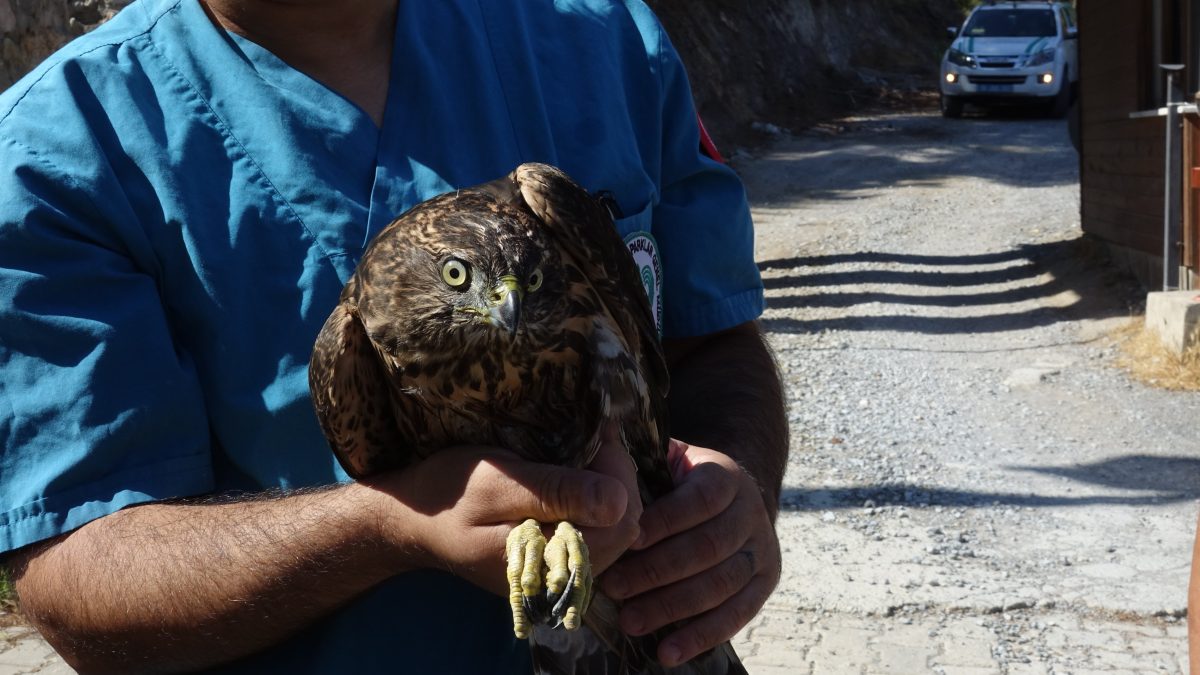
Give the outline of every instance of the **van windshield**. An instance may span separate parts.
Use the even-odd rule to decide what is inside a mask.
[[[965,27],[963,34],[970,37],[1051,37],[1057,35],[1057,27],[1053,11],[1049,9],[986,9],[975,12]]]

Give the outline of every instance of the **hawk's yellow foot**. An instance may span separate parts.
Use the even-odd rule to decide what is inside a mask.
[[[591,599],[593,580],[588,549],[581,533],[569,522],[559,522],[555,533],[546,544],[544,555],[547,571],[545,576],[548,600],[552,602],[551,615],[556,621],[555,625],[560,624],[569,630],[578,628]]]
[[[518,638],[527,638],[533,624],[543,623],[555,627],[562,626],[570,630],[577,629],[591,599],[593,581],[587,547],[580,532],[568,522],[559,523],[553,536],[547,542],[537,521],[530,519],[512,529],[507,540],[507,574],[510,590],[510,604],[513,614],[514,632]]]

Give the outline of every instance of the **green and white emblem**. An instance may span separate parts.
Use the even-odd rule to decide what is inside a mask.
[[[656,241],[649,232],[637,231],[625,236],[624,241],[632,256],[639,272],[644,288],[650,301],[652,312],[660,340],[662,336],[663,308],[663,294],[662,290],[663,276],[661,264],[658,254]]]

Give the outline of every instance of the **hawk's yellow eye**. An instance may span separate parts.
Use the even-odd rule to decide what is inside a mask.
[[[450,259],[443,265],[442,272],[442,277],[445,283],[454,288],[459,288],[465,285],[469,279],[468,268],[464,262],[456,259]]]
[[[541,270],[537,269],[530,275],[527,290],[529,292],[537,291],[541,287],[543,280],[543,274]]]

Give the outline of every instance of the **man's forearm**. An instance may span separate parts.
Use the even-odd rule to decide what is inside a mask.
[[[776,516],[783,474],[786,467],[789,440],[782,387],[775,362],[756,324],[748,323],[715,335],[666,344],[671,368],[670,408],[672,435],[686,442],[719,450],[733,457],[758,481],[772,519]]]
[[[382,545],[376,529],[373,490],[353,484],[315,491],[232,503],[161,503],[131,507],[92,522],[52,542],[16,553],[10,560],[23,610],[69,663],[89,672],[191,670],[235,659],[275,642],[405,567],[394,549]]]

